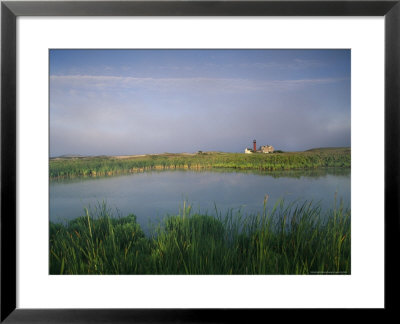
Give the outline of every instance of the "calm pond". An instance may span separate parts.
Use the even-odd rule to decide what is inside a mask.
[[[338,203],[341,198],[345,206],[350,208],[350,169],[320,169],[309,171],[259,172],[233,172],[228,170],[202,171],[177,170],[173,171],[154,171],[118,176],[50,181],[50,222],[61,222],[84,215],[84,207],[93,208],[104,201],[113,212],[125,216],[131,213],[135,214],[140,225],[147,233],[149,226],[149,220],[153,223],[167,215],[176,215],[185,200],[192,206],[193,212],[202,212],[211,215],[216,215],[215,207],[224,214],[227,210],[240,211],[242,215],[253,213],[262,212],[264,197],[268,194],[268,207],[272,206],[282,197],[286,203],[297,201],[312,201],[320,204],[325,209],[333,207],[336,192]]]

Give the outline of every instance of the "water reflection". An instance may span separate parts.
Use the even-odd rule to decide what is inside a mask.
[[[95,206],[98,202],[105,201],[110,208],[119,210],[121,215],[132,213],[138,216],[138,221],[145,230],[148,226],[149,221],[155,221],[169,214],[176,214],[185,200],[191,204],[193,211],[215,215],[215,206],[219,212],[224,213],[230,210],[247,214],[262,212],[264,197],[269,196],[268,203],[270,207],[282,198],[289,203],[295,201],[312,201],[327,209],[333,207],[335,194],[345,205],[350,206],[350,181],[351,173],[350,169],[330,169],[276,171],[272,172],[244,171],[233,171],[229,169],[218,169],[208,170],[202,169],[198,171],[182,170],[154,171],[110,177],[104,177],[67,179],[50,182],[50,220],[57,222],[82,216],[84,207]]]
[[[49,180],[52,183],[70,183],[81,182],[87,180],[98,180],[113,177],[124,177],[128,175],[132,175],[144,173],[154,173],[156,174],[168,172],[183,172],[210,173],[208,172],[217,173],[229,173],[252,174],[277,178],[285,177],[299,179],[303,177],[314,178],[326,177],[327,175],[342,176],[347,177],[351,175],[351,168],[327,168],[292,170],[286,170],[280,171],[276,170],[272,171],[250,170],[244,170],[228,168],[218,168],[208,169],[204,168],[202,169],[179,169],[157,170],[150,170],[137,173],[121,174],[110,176],[97,176],[93,177],[91,176],[67,178],[57,178]]]

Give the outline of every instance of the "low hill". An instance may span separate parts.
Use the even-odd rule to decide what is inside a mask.
[[[322,152],[320,153],[325,152],[347,152],[351,151],[351,148],[349,147],[322,147],[320,148],[314,148],[304,151],[307,152],[315,152],[313,153]]]

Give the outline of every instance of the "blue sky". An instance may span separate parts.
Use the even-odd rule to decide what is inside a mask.
[[[246,147],[251,147],[253,139],[257,139],[257,145],[270,145],[285,151],[298,151],[317,147],[350,146],[350,50],[50,50],[50,156],[68,154],[95,155],[120,155],[174,152],[220,151],[229,152],[243,152]]]

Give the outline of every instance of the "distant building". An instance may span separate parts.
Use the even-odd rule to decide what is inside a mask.
[[[244,153],[246,154],[259,153],[273,153],[274,151],[274,147],[270,145],[260,146],[260,147],[257,151],[256,146],[256,140],[253,140],[253,148],[254,149],[246,148]]]
[[[263,153],[273,153],[274,151],[274,147],[270,145],[265,145],[267,146],[262,146],[260,147],[260,151]]]

